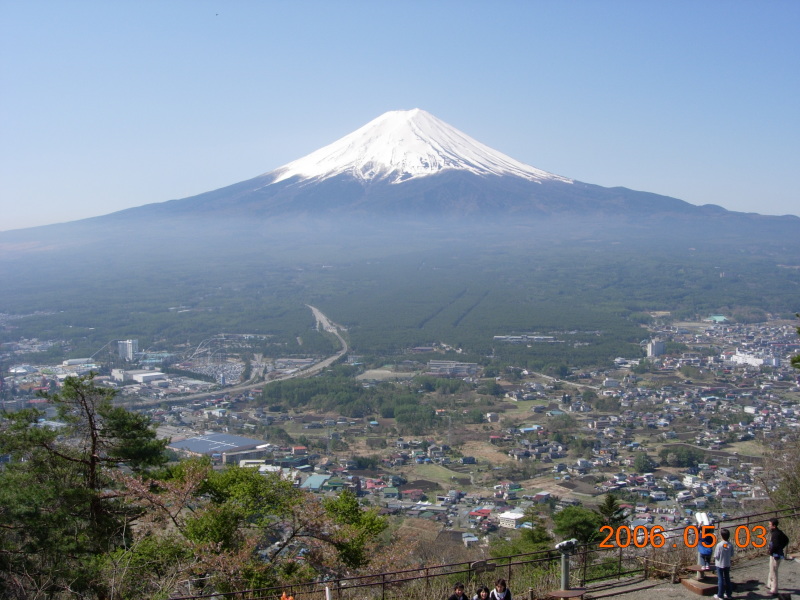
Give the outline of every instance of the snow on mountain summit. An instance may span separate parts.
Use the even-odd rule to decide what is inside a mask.
[[[530,180],[555,180],[571,183],[571,180],[540,170],[515,160],[484,145],[421,109],[404,111],[389,111],[335,142],[273,171],[275,177],[273,183],[295,177],[302,179],[326,179],[344,173],[364,181],[382,179],[396,183],[449,170],[462,170],[481,175],[513,175]]]

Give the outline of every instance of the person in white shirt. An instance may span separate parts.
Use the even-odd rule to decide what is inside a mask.
[[[716,599],[732,599],[732,585],[730,577],[730,571],[733,552],[733,545],[729,540],[730,536],[730,532],[727,528],[723,528],[720,532],[721,541],[715,546],[714,557],[718,580],[718,593],[713,597]]]
[[[507,588],[505,579],[500,578],[496,580],[495,585],[495,589],[490,592],[490,600],[512,600],[511,593]]]

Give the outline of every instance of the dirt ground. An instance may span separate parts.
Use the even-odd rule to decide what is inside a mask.
[[[525,489],[535,493],[542,491],[546,491],[561,498],[570,498],[574,496],[572,488],[562,486],[560,481],[556,481],[550,476],[545,476],[532,479],[526,480],[521,483]]]
[[[436,540],[442,528],[441,524],[427,519],[405,518],[400,526],[397,533],[399,537],[409,536],[413,539],[427,543],[431,543]]]
[[[388,381],[412,379],[417,374],[413,372],[397,372],[390,369],[371,369],[357,376],[356,379],[360,381],[366,380],[369,381]]]
[[[474,456],[480,465],[500,466],[514,461],[507,454],[507,449],[494,446],[484,441],[467,441],[462,446],[461,451],[464,456]]]

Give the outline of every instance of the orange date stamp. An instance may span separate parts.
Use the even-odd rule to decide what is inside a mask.
[[[632,545],[637,548],[643,548],[647,547],[658,548],[666,547],[677,548],[682,540],[684,547],[695,548],[699,546],[708,548],[715,547],[718,538],[714,532],[714,526],[709,525],[699,526],[691,525],[684,528],[682,539],[678,536],[667,537],[662,526],[656,525],[650,528],[640,525],[632,528],[626,525],[615,526],[605,525],[600,528],[601,535],[608,533],[599,544],[599,548],[627,548]],[[740,525],[735,529],[732,541],[739,548],[745,548],[749,547],[762,548],[767,545],[767,529],[761,525],[750,526]]]

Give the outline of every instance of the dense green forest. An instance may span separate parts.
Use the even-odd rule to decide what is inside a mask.
[[[136,337],[144,350],[188,348],[218,333],[249,333],[265,335],[248,350],[270,356],[301,356],[330,354],[338,347],[335,339],[318,331],[307,303],[316,307],[345,328],[352,351],[369,361],[406,352],[410,347],[440,343],[460,350],[459,359],[485,363],[492,361],[534,368],[604,364],[615,356],[637,356],[650,311],[671,311],[674,318],[696,318],[719,312],[739,321],[762,321],[768,313],[789,316],[796,310],[800,271],[782,266],[783,257],[751,251],[685,248],[679,245],[650,248],[631,242],[555,241],[525,244],[514,240],[474,247],[460,243],[430,243],[416,250],[392,247],[370,254],[375,248],[333,249],[326,262],[312,262],[306,254],[227,258],[223,249],[215,260],[199,265],[176,259],[164,261],[160,268],[148,270],[134,262],[119,267],[124,276],[63,279],[53,270],[45,280],[22,275],[0,297],[0,312],[28,316],[8,321],[0,330],[0,342],[29,338],[65,340],[69,343],[50,350],[54,358],[93,355],[110,340]],[[493,336],[525,332],[554,336],[563,343],[518,345],[493,342]]]
[[[416,376],[404,386],[387,383],[365,386],[354,379],[355,369],[344,365],[339,365],[317,377],[306,379],[296,379],[277,381],[265,387],[261,397],[262,404],[272,411],[281,411],[289,409],[311,409],[322,412],[329,412],[359,419],[366,417],[395,418],[398,432],[406,434],[423,434],[439,422],[435,411],[438,407],[452,409],[454,403],[466,406],[461,393],[471,391],[482,392],[473,385],[462,380],[423,376]],[[482,418],[484,404],[477,398],[470,398],[468,406],[479,411],[478,422]],[[455,421],[471,422],[476,416],[469,413],[455,416]]]

